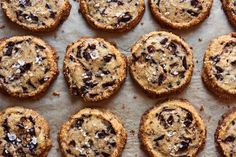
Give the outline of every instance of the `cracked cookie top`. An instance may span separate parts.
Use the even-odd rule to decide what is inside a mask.
[[[140,137],[145,148],[152,156],[169,157],[174,157],[178,156],[191,157],[196,155],[205,142],[206,135],[205,126],[202,120],[195,109],[185,100],[172,100],[163,103],[159,106],[157,106],[151,109],[144,114],[141,120],[140,133]]]
[[[49,129],[48,124],[43,117],[42,117],[36,112],[32,110],[18,107],[12,107],[14,108],[9,108],[0,113],[0,156],[5,157],[39,157],[46,156],[51,147],[51,141],[49,138]]]
[[[126,78],[126,60],[125,56],[118,51],[114,46],[104,40],[100,38],[92,39],[94,38],[83,38],[68,46],[67,51],[64,62],[64,73],[69,85],[69,87],[73,95],[79,95],[86,101],[97,101],[102,100],[109,97],[117,91]]]
[[[80,156],[93,157],[97,156],[102,157],[117,157],[121,155],[124,146],[126,142],[127,135],[125,130],[123,126],[120,122],[115,115],[107,111],[103,111],[95,109],[84,109],[79,112],[71,117],[69,121],[64,124],[61,129],[59,135],[59,142],[64,156],[69,157]]]
[[[236,109],[231,110],[233,111],[228,112],[223,115],[221,121],[220,119],[219,124],[215,134],[215,140],[217,144],[218,147],[223,155],[226,156],[230,157],[235,155],[236,147],[235,149],[236,133],[236,129],[235,131],[236,123]]]
[[[193,68],[193,59],[192,52],[189,46],[181,39],[177,36],[170,33],[164,32],[152,32],[143,36],[132,48],[132,55],[130,58],[130,68],[132,76],[137,83],[145,90],[152,94],[159,96],[169,94],[177,91],[187,85],[191,79]]]
[[[151,8],[153,13],[157,18],[166,24],[171,26],[175,28],[188,27],[189,27],[196,24],[200,22],[209,14],[211,6],[212,6],[213,0],[149,0]]]
[[[69,0],[49,0],[51,1],[45,0],[2,0],[1,4],[4,11],[9,18],[14,22],[28,29],[38,31],[46,29],[50,29],[56,25],[57,25],[63,20],[64,16],[68,16],[68,15],[70,11],[70,5],[68,1]]]
[[[208,49],[205,54],[204,61],[204,69],[203,71],[206,76],[207,74],[207,79],[210,80],[208,83],[221,92],[225,94],[236,95],[236,34],[232,32],[232,34],[222,36],[212,41],[208,48]]]
[[[139,22],[144,12],[145,7],[144,6],[144,0],[92,0],[94,1],[86,0],[80,0],[80,5],[81,9],[80,9],[82,13],[89,23],[98,28],[108,30],[123,30],[128,29]]]
[[[31,36],[16,36],[8,39],[4,39],[0,41],[0,86],[4,91],[13,96],[25,98],[26,97],[33,97],[38,95],[44,92],[48,87],[57,74],[57,61],[56,56],[54,49],[42,40],[38,38]]]

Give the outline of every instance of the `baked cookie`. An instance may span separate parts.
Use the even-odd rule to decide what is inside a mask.
[[[152,95],[160,97],[165,96],[179,92],[181,92],[188,84],[190,82],[194,67],[193,62],[193,58],[192,51],[188,45],[179,37],[173,34],[166,32],[152,32],[148,34],[143,36],[132,48],[132,56],[129,58],[131,75],[138,84],[147,92]]]
[[[205,54],[203,67],[202,78],[207,88],[217,95],[221,97],[229,98],[230,97],[235,97],[236,95],[236,33],[233,33],[219,37],[211,42]]]
[[[32,31],[41,32],[51,31],[57,28],[60,23],[61,23],[69,16],[70,12],[71,6],[68,0],[14,0],[1,0],[1,4],[3,11],[8,18],[13,22],[19,25],[24,28]]]
[[[6,93],[12,96],[21,98],[36,97],[40,96],[47,90],[49,86],[56,77],[58,73],[57,66],[57,58],[54,49],[44,41],[38,38],[31,36],[16,36],[14,37],[0,40],[0,87],[1,91]]]
[[[13,108],[8,108],[0,113],[0,156],[3,157],[46,157],[51,147],[51,143],[48,123],[46,121],[43,117],[36,112],[32,110],[19,107],[11,107]]]
[[[234,25],[236,28],[236,1],[234,0],[221,0],[222,4],[224,10],[226,15],[227,15],[228,19],[232,25]]]
[[[236,139],[236,132],[235,128],[236,120],[236,109],[232,109],[231,111],[224,114],[219,122],[215,135],[215,139],[216,145],[218,149],[223,156],[228,157],[234,157],[236,154],[236,148],[234,147]]]
[[[116,92],[120,87],[125,80],[126,76],[126,60],[125,56],[118,51],[113,45],[100,38],[82,38],[74,43],[68,46],[66,54],[64,61],[64,74],[69,86],[70,91],[74,96],[79,95],[86,101],[99,101],[108,98]]]
[[[145,9],[145,5],[144,0],[91,0],[80,0],[80,10],[82,14],[88,23],[92,26],[98,29],[101,29],[106,31],[121,32],[127,31],[131,29],[137,25],[141,19],[144,13]]]
[[[144,149],[148,152],[151,157],[195,157],[197,154],[203,147],[205,143],[206,135],[206,129],[203,121],[195,109],[188,101],[179,99],[181,100],[173,100],[167,101],[153,108],[148,111],[143,115],[141,120],[139,136],[142,143]]]
[[[172,28],[177,29],[186,29],[196,25],[203,21],[209,16],[210,12],[213,2],[213,0],[149,0],[149,4],[153,15],[160,24],[166,25]]]
[[[117,157],[121,156],[124,147],[126,143],[127,138],[127,134],[125,129],[118,118],[115,115],[105,110],[90,109],[88,108],[82,110],[76,114],[71,117],[61,128],[58,138],[60,146],[62,152],[65,157],[72,157],[76,156],[85,157]]]

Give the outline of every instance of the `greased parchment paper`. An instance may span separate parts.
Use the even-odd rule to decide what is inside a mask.
[[[129,75],[125,83],[119,92],[109,100],[101,103],[91,104],[82,104],[80,97],[73,97],[69,95],[67,86],[64,79],[62,71],[64,55],[67,45],[81,37],[87,36],[94,37],[102,37],[117,44],[120,51],[127,55],[130,55],[130,47],[139,39],[141,35],[148,33],[152,31],[165,30],[171,31],[178,35],[182,36],[193,48],[195,63],[194,75],[188,88],[182,94],[172,97],[176,97],[188,99],[199,111],[205,122],[207,127],[207,141],[204,149],[199,155],[199,157],[215,157],[219,156],[216,150],[214,142],[214,134],[218,121],[223,113],[229,110],[236,105],[236,100],[224,101],[217,98],[206,90],[201,80],[201,74],[202,62],[204,53],[211,39],[231,32],[234,30],[228,22],[223,11],[219,0],[215,0],[211,13],[209,18],[197,27],[187,30],[181,31],[177,31],[161,28],[151,15],[149,7],[146,5],[146,11],[143,18],[137,27],[132,31],[125,33],[107,33],[95,30],[88,26],[81,14],[78,13],[79,3],[71,0],[72,8],[71,13],[69,17],[61,27],[55,31],[50,33],[36,34],[25,31],[11,23],[3,14],[0,9],[0,38],[16,35],[34,35],[40,37],[49,42],[52,46],[56,48],[59,58],[59,64],[60,74],[56,80],[48,91],[45,96],[38,100],[22,100],[16,99],[0,94],[0,109],[15,105],[23,106],[34,109],[44,116],[49,122],[51,130],[51,137],[53,141],[53,146],[48,157],[62,157],[57,142],[57,134],[60,127],[70,116],[85,107],[100,107],[109,109],[121,118],[129,134],[127,144],[123,153],[122,157],[147,157],[140,147],[139,139],[137,135],[141,116],[144,112],[158,102],[158,99],[154,99],[149,97],[133,83]],[[57,91],[60,95],[58,97],[52,94]]]

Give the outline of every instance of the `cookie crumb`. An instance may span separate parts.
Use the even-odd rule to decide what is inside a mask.
[[[133,96],[133,99],[137,99],[137,96]]]
[[[144,25],[143,21],[142,23],[141,21],[141,25]]]
[[[60,93],[56,91],[54,91],[53,94],[53,96],[58,96],[59,98],[60,94]]]
[[[204,110],[203,104],[200,108],[200,112],[203,112]]]
[[[130,133],[134,136],[135,135],[135,131],[133,130],[131,130]]]
[[[5,27],[5,25],[0,25],[0,29],[4,29]]]
[[[198,41],[201,42],[202,40],[202,38],[199,38]]]

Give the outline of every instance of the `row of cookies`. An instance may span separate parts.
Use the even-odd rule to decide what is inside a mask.
[[[80,0],[80,11],[88,23],[95,28],[108,31],[121,32],[129,30],[135,27],[141,19],[145,10],[145,4],[144,0],[127,0],[123,1],[119,0]],[[70,13],[71,6],[68,0],[35,1],[25,0],[17,1],[19,0],[2,0],[1,5],[6,16],[13,22],[28,30],[40,32],[51,31],[57,28],[59,24],[63,22],[68,17]],[[213,1],[214,0],[184,0],[180,1],[166,0],[149,0],[149,5],[154,16],[160,24],[163,24],[172,28],[179,29],[185,29],[196,25],[203,21],[209,16]],[[236,25],[236,17],[235,13],[236,9],[235,1],[222,0],[223,7],[231,23]]]
[[[72,95],[79,95],[86,101],[98,101],[106,99],[110,97],[117,92],[125,80],[127,68],[127,62],[133,79],[147,94],[159,97],[166,96],[181,92],[190,82],[194,67],[192,50],[184,40],[174,34],[166,32],[152,32],[141,37],[134,45],[131,50],[131,54],[127,59],[115,46],[101,38],[82,38],[68,46],[64,60],[64,75]],[[0,40],[0,85],[1,91],[15,97],[23,98],[38,97],[45,93],[47,89],[56,77],[58,73],[56,52],[51,46],[41,39],[31,36],[16,36],[14,37]],[[211,91],[221,97],[234,97],[236,94],[236,54],[235,50],[236,44],[236,33],[222,36],[212,41],[208,49],[205,54],[202,77],[205,84]]]
[[[143,114],[140,122],[139,137],[143,147],[151,157],[163,157],[178,156],[195,157],[200,150],[203,149],[206,139],[206,128],[202,119],[193,106],[187,100],[178,99],[166,101],[152,108]],[[81,110],[70,118],[67,122],[62,125],[58,134],[58,140],[62,154],[66,157],[93,157],[97,156],[102,157],[120,157],[127,141],[127,133],[119,118],[112,113],[106,110],[102,110],[86,108]],[[50,137],[50,131],[48,123],[43,117],[33,110],[19,107],[12,107],[0,112],[0,154],[4,157],[46,157],[51,148],[52,144]],[[219,149],[224,156],[233,156],[235,151],[234,144],[236,134],[235,129],[236,111],[234,110],[224,115],[218,126],[215,136],[215,141]]]

